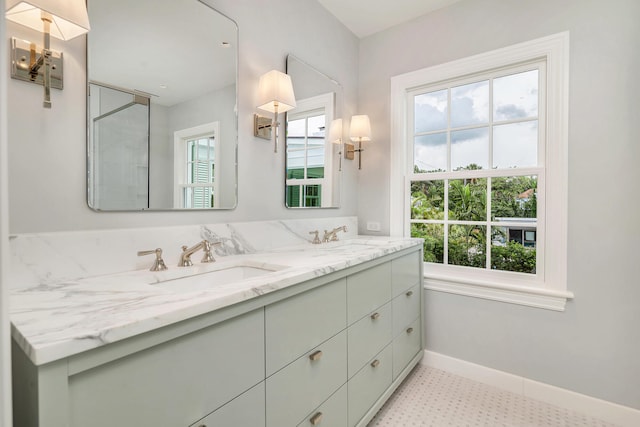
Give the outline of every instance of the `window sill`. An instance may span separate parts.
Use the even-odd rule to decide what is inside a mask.
[[[445,276],[425,275],[424,280],[424,288],[430,290],[468,296],[485,299],[557,311],[565,311],[566,300],[574,298],[573,292],[565,291],[552,290],[533,287],[519,286],[493,283],[489,282],[447,277]]]

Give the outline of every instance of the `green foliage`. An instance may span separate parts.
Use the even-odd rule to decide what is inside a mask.
[[[425,262],[443,263],[444,257],[444,229],[443,225],[437,224],[412,224],[411,231],[411,236],[425,239],[424,240],[423,248]]]
[[[473,221],[486,221],[486,189],[487,183],[486,179],[475,179],[473,180],[451,180],[449,186],[449,219]]]
[[[492,246],[491,253],[491,269],[535,274],[536,270],[536,250],[532,248],[527,248],[516,242],[510,241],[504,246]]]
[[[491,217],[526,218],[537,218],[537,177],[525,176],[491,178]],[[487,221],[487,178],[450,179],[448,194],[448,219],[453,220],[483,222]],[[448,264],[481,268],[486,268],[487,226],[479,225],[451,225],[448,234]],[[411,218],[415,219],[444,221],[445,180],[415,181],[411,183]],[[536,251],[532,248],[526,248],[518,243],[509,241],[504,245],[494,245],[491,249],[491,269],[529,273],[535,273],[536,265]],[[429,262],[444,263],[444,224],[420,224],[414,223],[411,227],[411,236],[424,238],[424,261]],[[503,229],[492,227],[493,238],[506,241]],[[480,166],[471,164],[460,170],[481,170]],[[427,173],[414,166],[414,173]]]
[[[448,244],[448,264],[472,267],[484,268],[486,264],[486,227],[482,226],[451,225],[450,230]]]
[[[533,218],[537,217],[537,198],[536,194],[537,186],[537,177],[523,176],[516,176],[514,177],[497,177],[492,179],[492,217]],[[527,192],[532,193],[527,198]],[[520,194],[525,197],[519,198]]]
[[[444,219],[444,181],[440,180],[438,181],[420,181],[412,182],[411,187],[412,200],[411,201],[411,219]]]

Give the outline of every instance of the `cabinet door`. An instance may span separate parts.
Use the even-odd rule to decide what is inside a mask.
[[[267,427],[278,427],[295,426],[309,413],[323,402],[344,384],[347,379],[346,331],[344,331],[312,350],[266,380],[266,399]]]
[[[345,384],[325,402],[306,417],[297,427],[347,427],[347,385]]]
[[[420,319],[418,318],[413,323],[406,327],[404,331],[393,340],[393,379],[397,378],[399,374],[403,371],[411,360],[421,351],[421,328]]]
[[[373,357],[392,341],[392,322],[391,303],[388,303],[363,318],[348,328],[348,374],[350,379],[357,372]]]
[[[189,426],[258,383],[264,380],[264,310],[260,309],[87,371],[71,376],[69,380],[71,427],[138,427],[142,426],[167,427]]]
[[[392,384],[392,350],[391,345],[389,345],[365,365],[348,383],[348,400],[349,404],[348,411],[349,426],[354,426],[369,410],[384,392]]]
[[[347,277],[347,318],[349,326],[379,307],[391,300],[391,264],[388,262],[354,274]]]
[[[396,337],[406,329],[416,318],[420,317],[421,297],[421,293],[420,284],[418,284],[397,296],[393,300],[393,336]]]
[[[402,293],[420,281],[420,252],[414,252],[393,260],[391,261],[392,267],[393,295],[394,297]]]
[[[345,278],[315,289],[270,305],[265,308],[266,362],[266,374],[269,376],[311,349],[335,335],[346,327],[346,283]]]
[[[265,427],[265,390],[264,381],[256,386],[244,393],[203,419],[189,427],[239,427],[243,426],[252,427]]]

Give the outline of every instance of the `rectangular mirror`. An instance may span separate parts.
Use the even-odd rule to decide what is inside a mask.
[[[329,137],[329,130],[332,120],[342,116],[343,90],[339,83],[293,55],[287,55],[287,73],[291,76],[297,106],[286,113],[286,142],[285,203],[287,208],[336,208],[340,206],[342,151],[341,145],[332,143]]]
[[[122,211],[196,209],[233,209],[237,202],[237,24],[200,0],[88,0],[87,5],[92,29],[87,37],[88,114],[87,171],[88,183],[87,194],[89,207],[98,211]]]

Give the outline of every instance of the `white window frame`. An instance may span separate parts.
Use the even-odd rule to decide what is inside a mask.
[[[537,60],[544,60],[546,64],[546,128],[540,127],[539,132],[546,132],[546,143],[544,159],[544,180],[539,180],[538,186],[544,186],[545,206],[538,210],[538,224],[543,223],[546,239],[542,249],[544,272],[536,275],[536,279],[532,280],[521,275],[498,273],[470,268],[434,269],[432,264],[424,263],[425,289],[434,290],[560,311],[564,310],[567,299],[573,298],[573,294],[567,290],[567,212],[568,200],[567,183],[569,63],[569,32],[553,35],[397,76],[391,78],[390,230],[392,236],[410,236],[410,201],[408,173],[413,168],[412,153],[407,142],[409,115],[407,98],[409,93],[416,88],[503,67],[508,67]]]
[[[176,131],[174,133],[174,208],[185,209],[184,196],[184,189],[187,185],[187,154],[186,145],[187,141],[206,136],[211,136],[215,138],[214,151],[215,160],[220,159],[220,126],[219,122],[212,122],[201,125]],[[215,167],[214,172],[213,193],[215,198],[219,196],[220,171],[220,167]]]

